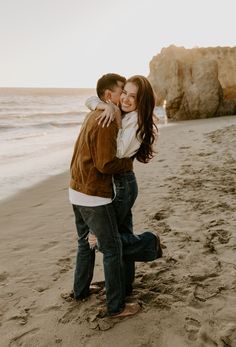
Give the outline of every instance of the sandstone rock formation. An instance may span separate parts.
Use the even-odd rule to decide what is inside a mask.
[[[236,114],[236,47],[232,48],[224,47],[187,49],[180,47],[171,46],[162,49],[161,53],[154,57],[150,63],[150,73],[148,77],[157,95],[157,104],[162,104],[166,99],[166,110],[168,118],[177,120],[186,119],[206,118],[228,114]]]

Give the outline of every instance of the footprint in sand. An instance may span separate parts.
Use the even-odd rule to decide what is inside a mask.
[[[95,296],[92,298],[91,296],[86,299],[79,301],[74,301],[69,304],[64,306],[66,310],[63,314],[58,320],[58,322],[62,324],[66,324],[70,322],[75,322],[79,324],[83,322],[92,322],[96,320],[98,316],[99,312],[98,304]]]
[[[13,320],[17,321],[20,325],[25,325],[29,322],[28,321],[30,314],[30,308],[23,308],[21,309],[16,311],[11,313],[11,314],[8,319],[9,320]]]
[[[198,283],[195,287],[193,295],[198,301],[204,302],[218,295],[224,290],[226,289],[226,286],[224,284],[220,285],[219,285],[218,281],[210,279],[209,280],[203,283]]]
[[[188,339],[192,341],[196,341],[198,336],[198,333],[200,329],[201,325],[199,321],[198,320],[191,317],[186,317],[185,319],[185,323],[184,327],[186,331],[188,334]]]
[[[172,230],[171,228],[166,222],[162,221],[158,221],[154,218],[152,218],[152,219],[149,223],[152,228],[160,234],[166,234],[171,232]]]
[[[231,233],[225,230],[219,229],[217,229],[216,232],[218,239],[219,243],[224,244],[228,243],[231,237]]]
[[[111,319],[107,318],[97,318],[97,317],[94,319],[88,320],[89,324],[89,328],[93,330],[107,331],[108,330],[112,328],[113,328],[114,325],[120,321],[117,319],[113,319],[113,322]]]
[[[211,238],[212,237],[207,237],[203,245],[203,246],[206,250],[206,253],[217,253],[215,247],[215,246]]]
[[[140,277],[138,272],[136,276],[136,281],[134,287],[133,298],[135,298],[143,308],[156,307],[159,309],[168,310],[170,309],[172,304],[176,302],[184,301],[189,290],[185,285],[183,289],[176,281],[175,278],[168,270],[173,269],[173,266],[167,266],[157,271],[149,270],[148,273],[141,274]]]
[[[171,211],[166,209],[162,209],[158,211],[157,211],[153,217],[153,219],[158,221],[168,218],[168,214],[170,214]],[[168,213],[167,212],[168,210]]]
[[[235,343],[236,339],[236,325],[235,323],[224,321],[221,325],[217,324],[214,324],[217,322],[213,319],[208,322],[205,322],[205,323],[201,328],[198,335],[197,346],[211,347],[214,346],[231,347],[235,347],[236,345]]]
[[[218,239],[216,240],[221,244],[227,244],[229,242],[231,235],[231,233],[226,230],[222,229],[218,229],[214,231],[213,231],[211,235],[212,236],[212,240],[214,239]]]
[[[73,302],[67,309],[66,311],[58,320],[59,323],[66,324],[73,321],[79,321],[81,317],[80,318],[80,313],[81,313],[79,309],[80,305],[80,302]]]
[[[18,335],[11,339],[10,344],[9,342],[9,347],[14,347],[25,346],[29,344],[27,342],[25,345],[24,341],[24,338],[28,338],[27,339],[29,343],[30,336],[31,338],[36,332],[40,330],[39,328],[33,328],[33,329],[26,331],[19,335]]]
[[[230,241],[231,235],[232,234],[228,231],[224,229],[217,229],[215,230],[208,230],[208,231],[204,245],[205,248],[211,253],[217,253],[217,248],[218,244],[226,244]]]
[[[72,263],[72,261],[70,257],[63,257],[65,258],[61,258],[57,261],[57,265],[62,269],[60,269],[60,273],[64,273],[70,270],[71,269],[72,269],[71,261]]]
[[[8,278],[9,274],[8,272],[4,271],[0,273],[0,282],[3,282]]]

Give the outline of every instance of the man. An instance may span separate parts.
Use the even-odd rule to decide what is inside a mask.
[[[125,291],[127,296],[132,294],[135,271],[135,261],[152,261],[162,256],[162,251],[160,245],[160,241],[158,236],[149,231],[134,235],[133,231],[132,214],[131,210],[138,194],[138,189],[136,180],[133,172],[127,172],[119,174],[114,174],[113,177],[115,188],[115,197],[112,202],[117,218],[117,223],[123,247],[123,257],[125,277]],[[122,136],[118,136],[117,143],[117,147],[122,148],[122,152],[118,151],[116,155],[120,157],[132,156],[136,153],[140,146],[140,142],[132,138],[136,138],[137,124],[138,119],[134,112],[137,112],[137,108],[145,97],[149,96],[149,105],[153,104],[153,95],[149,88],[142,88],[138,94],[137,85],[132,85],[128,87],[129,83],[124,86],[121,98],[125,109],[129,108],[129,112],[125,112],[121,104],[120,106],[123,111],[122,120],[117,122],[122,128],[121,132]],[[86,106],[92,110],[98,109],[105,110],[98,118],[98,125],[102,120],[106,119],[107,123],[102,121],[103,125],[109,126],[110,121],[114,118],[114,114],[115,108],[114,103],[110,103],[98,94],[98,97],[90,97],[86,102]],[[89,242],[91,246],[96,245],[96,238],[90,233],[89,238]]]
[[[90,230],[96,236],[99,245],[99,249],[103,254],[103,260],[105,280],[107,309],[108,315],[113,316],[125,316],[135,314],[140,307],[136,304],[129,304],[125,305],[125,287],[121,239],[118,230],[116,217],[112,202],[113,187],[112,186],[112,175],[126,172],[132,170],[133,166],[132,160],[129,158],[118,159],[116,156],[116,140],[118,132],[118,127],[115,121],[108,127],[98,126],[97,118],[102,111],[92,111],[86,118],[83,124],[78,138],[76,142],[74,152],[71,163],[71,179],[69,193],[75,216],[78,238],[78,248],[74,284],[74,295],[75,299],[83,299],[89,295],[89,288],[93,275],[95,256],[95,250],[90,248],[87,238]],[[116,105],[119,101],[120,95],[125,82],[125,78],[116,74],[106,74],[97,82],[97,93],[104,100],[110,100]],[[117,108],[116,112],[120,112]]]

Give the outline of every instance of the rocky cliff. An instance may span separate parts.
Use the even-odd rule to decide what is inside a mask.
[[[205,118],[229,114],[236,114],[236,47],[231,48],[227,47],[203,48],[186,49],[182,47],[171,46],[162,49],[161,53],[155,56],[150,63],[150,73],[148,77],[157,95],[157,102],[160,106],[166,99],[166,110],[168,118],[173,119],[186,119]]]

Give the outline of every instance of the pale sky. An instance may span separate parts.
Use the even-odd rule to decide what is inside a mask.
[[[109,72],[116,72],[127,77],[136,74],[149,75],[149,62],[162,48],[173,44],[186,47],[229,46],[236,46],[236,24],[235,20],[236,6],[236,0],[97,0],[0,0],[0,87],[95,87],[97,79],[103,74]]]

